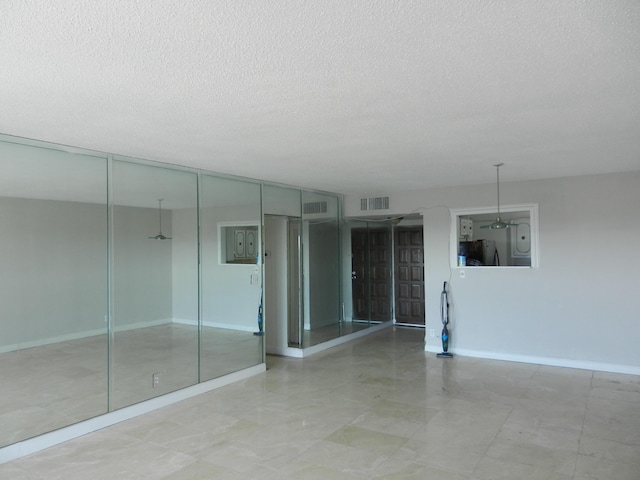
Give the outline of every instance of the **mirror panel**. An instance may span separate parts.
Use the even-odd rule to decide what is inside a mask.
[[[201,175],[201,208],[200,213],[201,235],[201,257],[202,267],[201,280],[202,320],[200,346],[201,382],[263,363],[263,338],[258,320],[262,299],[261,184],[207,175]],[[228,249],[228,242],[234,242],[234,248]]]
[[[198,383],[198,332],[197,175],[193,173],[117,160],[113,160],[112,175],[112,246],[110,392],[110,409],[113,410]]]
[[[0,142],[0,246],[0,290],[2,297],[0,315],[0,446],[6,446],[105,413],[107,409],[107,159],[35,146]]]
[[[303,246],[302,251],[304,278],[304,300],[303,347],[312,346],[342,335],[340,255],[340,205],[338,196],[303,191]]]

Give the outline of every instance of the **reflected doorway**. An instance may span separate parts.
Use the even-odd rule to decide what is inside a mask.
[[[303,330],[300,325],[302,298],[301,251],[300,233],[301,229],[301,219],[297,217],[291,217],[280,215],[264,215],[264,239],[265,243],[264,266],[265,281],[264,286],[265,300],[264,304],[265,326],[265,345],[267,354],[285,354],[287,347],[301,348]]]
[[[389,228],[354,228],[351,232],[352,246],[352,286],[353,320],[358,321],[364,321],[383,322],[391,319],[391,281],[392,248],[391,241],[391,232]]]

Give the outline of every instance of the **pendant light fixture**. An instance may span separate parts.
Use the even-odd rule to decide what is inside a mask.
[[[161,204],[163,200],[164,199],[159,199],[158,201],[159,205],[158,209],[159,221],[159,233],[155,236],[151,237],[147,237],[150,239],[159,240],[168,240],[172,238],[170,237],[166,237],[162,232],[162,215]]]
[[[487,229],[503,229],[517,226],[518,225],[502,221],[500,215],[500,191],[499,172],[499,168],[505,164],[503,163],[498,163],[493,166],[496,167],[497,187],[497,215],[496,220],[492,223],[488,225],[484,225],[479,228]]]

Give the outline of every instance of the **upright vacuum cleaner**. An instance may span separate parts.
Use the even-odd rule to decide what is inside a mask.
[[[447,326],[449,322],[449,306],[447,288],[447,282],[444,282],[443,289],[441,293],[440,301],[441,319],[443,326],[441,336],[443,348],[442,352],[437,354],[437,357],[442,358],[452,358],[454,355],[448,352],[449,340],[449,332]]]
[[[263,300],[262,295],[261,293],[260,305],[259,303],[257,318],[258,327],[258,331],[253,333],[257,336],[262,336],[264,335],[263,324]]]

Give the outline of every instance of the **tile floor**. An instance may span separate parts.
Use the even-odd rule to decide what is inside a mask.
[[[0,466],[1,479],[264,479],[445,479],[452,480],[515,479],[640,480],[640,377],[635,376],[458,357],[445,361],[423,351],[422,330],[402,328],[391,328],[305,359],[268,358],[268,372]]]

